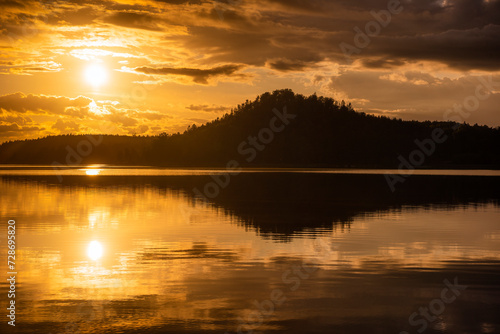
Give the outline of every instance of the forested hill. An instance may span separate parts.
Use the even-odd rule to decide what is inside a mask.
[[[418,166],[443,167],[500,167],[500,129],[449,122],[429,122],[406,121],[368,115],[354,111],[350,104],[314,95],[307,97],[294,93],[290,90],[279,90],[272,93],[264,93],[251,102],[247,101],[222,117],[201,126],[191,126],[182,134],[163,134],[152,137],[107,135],[99,136],[72,135],[54,136],[38,139],[3,143],[0,147],[0,163],[37,164],[94,164],[180,166],[225,166],[228,161],[235,160],[242,166],[310,167],[399,167],[402,158]]]

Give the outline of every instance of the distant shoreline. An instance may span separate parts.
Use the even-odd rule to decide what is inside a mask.
[[[79,165],[66,165],[57,168],[62,169],[79,169],[83,168],[108,169],[112,168],[119,169],[166,169],[177,170],[181,169],[190,170],[218,170],[226,168],[223,165],[219,166],[215,165],[211,166],[201,166],[167,165],[123,165],[101,164],[81,164]],[[327,171],[331,170],[340,171],[346,171],[367,170],[372,171],[395,170],[398,168],[394,166],[381,167],[383,166],[372,167],[358,166],[348,167],[326,166],[265,166],[261,165],[257,166],[243,166],[239,167],[244,170],[296,170]],[[471,171],[478,170],[485,170],[500,171],[500,166],[494,165],[442,165],[438,166],[427,166],[416,168],[415,171],[444,170],[467,170]],[[1,163],[0,169],[28,168],[51,169],[55,169],[54,166],[46,164],[33,164]]]

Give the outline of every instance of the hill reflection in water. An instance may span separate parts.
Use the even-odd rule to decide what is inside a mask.
[[[62,185],[50,176],[0,176],[1,220],[16,218],[19,238],[19,271],[22,275],[18,299],[23,326],[19,333],[64,333],[68,326],[83,333],[234,333],[238,330],[271,333],[382,333],[418,330],[408,322],[409,315],[439,296],[446,279],[470,286],[427,328],[426,333],[498,331],[500,242],[499,177],[412,176],[392,194],[382,175],[336,175],[288,173],[240,174],[208,204],[194,197],[193,188],[202,189],[211,176],[65,176]],[[279,288],[287,299],[258,323],[250,321],[250,314],[259,309],[255,305],[267,300]],[[306,264],[310,271],[294,272]],[[6,293],[7,285],[1,283],[0,293]]]

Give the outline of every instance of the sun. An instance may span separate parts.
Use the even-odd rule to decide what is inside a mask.
[[[87,254],[89,258],[95,261],[101,258],[103,254],[103,248],[100,242],[96,241],[92,241],[88,246],[87,250]]]
[[[102,65],[100,64],[90,64],[85,70],[85,78],[88,83],[94,87],[98,87],[101,86],[107,82],[108,78],[108,72],[106,68]]]

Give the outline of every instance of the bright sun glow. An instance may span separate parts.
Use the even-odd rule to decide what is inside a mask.
[[[91,175],[89,176],[95,175],[99,175],[100,171],[99,169],[87,169],[89,170],[85,170],[86,175]]]
[[[107,70],[103,65],[99,64],[91,64],[86,68],[85,73],[85,77],[88,83],[95,87],[98,87],[102,85],[107,82],[108,78],[108,74]]]
[[[87,254],[89,258],[95,261],[101,258],[103,254],[103,248],[100,242],[96,241],[91,241],[87,249]]]

